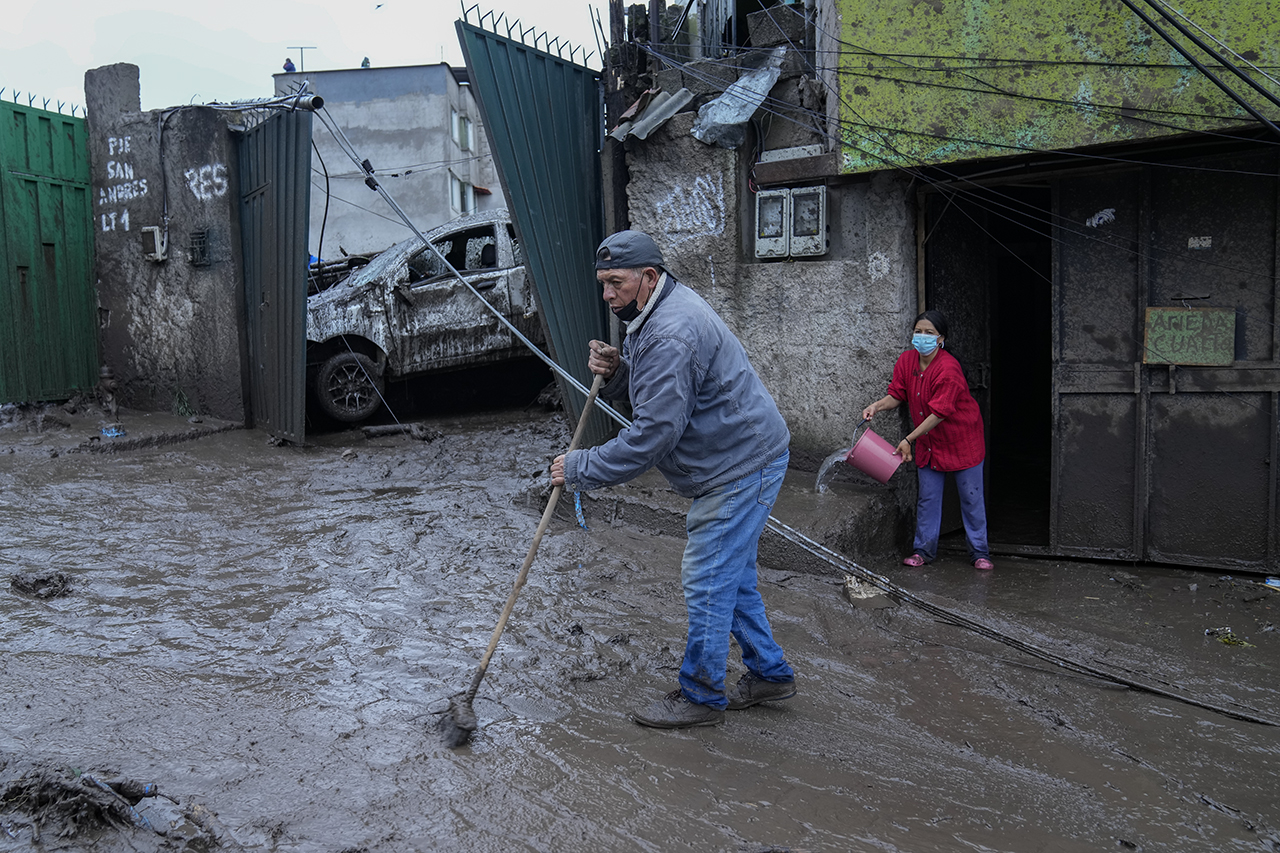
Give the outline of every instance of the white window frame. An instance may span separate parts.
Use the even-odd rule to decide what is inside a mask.
[[[463,180],[450,171],[450,202],[452,210],[461,215],[472,213],[476,211],[474,188],[472,184]]]
[[[471,150],[471,137],[472,123],[470,119],[456,109],[451,109],[451,137],[461,150],[466,151]]]

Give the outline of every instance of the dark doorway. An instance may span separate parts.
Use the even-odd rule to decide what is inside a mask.
[[[1017,185],[932,195],[926,207],[927,304],[947,314],[955,349],[984,416],[987,442],[986,497],[990,541],[994,551],[1040,550],[1050,545],[1052,424],[1052,245],[1050,224],[1051,190],[1047,185]],[[944,512],[944,548],[967,551],[954,491],[949,484]]]
[[[988,215],[993,262],[990,298],[990,390],[987,416],[988,448],[987,495],[989,518],[989,535],[993,544],[1050,545],[1052,418],[1052,248],[1048,224],[1051,198],[1049,188],[1007,187],[993,192],[996,200],[1008,206]]]

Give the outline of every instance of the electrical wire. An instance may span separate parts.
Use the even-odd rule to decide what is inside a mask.
[[[378,172],[380,178],[391,177],[404,177],[421,172],[427,172],[482,160],[487,158],[480,155],[470,157],[394,167],[394,171],[380,168]],[[336,179],[356,178],[362,181],[367,177],[363,172],[354,171],[350,172],[335,173],[331,176]]]
[[[1117,248],[1135,255],[1139,255],[1139,252],[1130,248],[1127,240],[1114,240],[1100,239],[1096,236],[1064,226],[1066,220],[1061,216],[1047,212],[1050,218],[1046,219],[1042,217],[1028,216],[1025,211],[1016,210],[1005,205],[997,205],[1005,207],[1018,215],[1018,219],[1013,216],[1007,216],[998,211],[993,211],[986,207],[987,212],[1004,218],[1011,222],[1016,222],[1024,221],[1029,218],[1042,223],[1051,227],[1056,226],[1086,240],[1096,240],[1112,247]],[[936,183],[922,172],[918,170],[926,165],[920,162],[919,167],[915,168],[902,165],[901,163],[884,160],[888,166],[905,172],[914,178],[918,178],[931,184]],[[1014,257],[1018,257],[1018,255],[1009,250],[1001,241],[996,238],[980,223],[967,212],[962,210],[963,214],[974,222],[974,224],[981,228],[994,243],[1000,245]],[[1251,320],[1257,322],[1261,322],[1273,327],[1277,324],[1267,318],[1254,317],[1246,312],[1244,316],[1247,321]],[[1245,405],[1265,411],[1243,399],[1237,397],[1230,392],[1222,391],[1221,393],[1238,401]],[[1177,257],[1197,263],[1205,263],[1201,258],[1188,257],[1185,255],[1174,255]],[[766,111],[785,118],[789,119],[791,118],[780,111],[765,107]],[[1259,274],[1248,270],[1235,270],[1247,275],[1271,278],[1263,274]],[[886,140],[885,146],[904,158],[905,156]],[[681,66],[682,73],[689,73],[693,70],[685,65]],[[977,192],[968,192],[967,195],[971,197],[971,200],[976,200],[977,196]],[[1054,237],[1051,232],[1048,239],[1062,243],[1061,239]],[[1146,347],[1145,343],[1137,341],[1130,336],[1131,339],[1141,347]],[[1270,291],[1264,291],[1253,288],[1254,292],[1263,293],[1270,295]],[[857,112],[851,105],[846,103],[856,116]],[[793,43],[789,45],[793,50],[798,50]],[[952,194],[949,198],[953,201],[956,195]],[[1160,353],[1151,352],[1158,357],[1160,357]],[[952,177],[957,180],[965,180],[954,176]],[[877,156],[877,159],[885,159],[876,155],[872,154],[872,156]],[[1036,270],[1037,274],[1043,277],[1043,274]],[[825,134],[828,138],[832,138],[830,134]],[[774,99],[766,98],[766,102]],[[838,98],[840,93],[834,93]],[[979,202],[978,207],[984,207]],[[815,74],[815,77],[820,77],[820,75]],[[775,99],[773,103],[779,103]],[[1164,362],[1170,359],[1164,358]],[[1268,175],[1270,178],[1275,176]],[[864,136],[863,139],[869,139]],[[1216,266],[1224,266],[1218,265],[1210,264]],[[692,72],[696,75],[696,71]]]
[[[1159,0],[1160,4],[1174,14],[1181,18],[1202,34],[1209,38],[1237,59],[1280,87],[1280,80],[1269,74],[1264,70],[1235,51],[1223,42],[1193,21],[1181,12],[1163,0]]]
[[[324,189],[325,199],[319,238],[316,256],[318,260],[323,260],[323,248],[324,234],[327,222],[331,195],[330,188],[329,175],[318,147],[312,138],[312,147],[323,171],[325,179],[325,184]]]
[[[939,182],[931,178],[919,169],[930,168],[948,175],[954,181],[973,183],[966,179],[952,174],[937,166],[931,166],[917,159],[915,166],[906,165],[900,161],[913,159],[899,150],[881,133],[881,140],[877,143],[868,136],[857,131],[857,125],[846,123],[841,126],[865,140],[881,145],[896,154],[902,160],[892,160],[864,148],[859,150],[881,161],[889,168],[900,170],[931,185],[938,185]],[[1129,245],[1129,241],[1120,239],[1112,240],[1099,233],[1095,234],[1078,229],[1075,223],[1047,210],[1048,219],[1033,216],[1028,217],[1052,226],[1056,226],[1068,233],[1086,240],[1095,241],[1135,255],[1140,254]],[[1166,250],[1155,250],[1167,255],[1196,263],[1232,271],[1252,277],[1271,279],[1268,275],[1213,262],[1183,253],[1171,253]],[[764,111],[807,127],[807,123],[798,122],[782,110],[806,112],[803,108],[797,108],[776,99],[766,98],[762,107]],[[690,65],[680,65],[682,73],[698,77],[700,73],[707,82],[716,82],[711,78]],[[1103,158],[1138,165],[1161,165],[1121,158]],[[1247,319],[1275,326],[1273,321],[1246,315]],[[827,132],[818,131],[830,140],[840,143],[845,141]],[[1256,174],[1237,170],[1221,170],[1233,174]],[[850,104],[842,99],[840,100],[857,116],[857,110]],[[984,206],[988,212],[1000,216],[1004,216],[1000,212]],[[1025,211],[1014,211],[1021,218],[1028,218]],[[1270,293],[1256,288],[1248,288],[1259,293]],[[1072,153],[1070,152],[1050,152],[1034,149],[1041,153]],[[994,201],[995,206],[1007,207]],[[838,92],[832,92],[836,97],[840,97]],[[1265,176],[1275,178],[1274,173]],[[797,49],[795,45],[791,44],[793,50]],[[1018,221],[1009,217],[1011,221]]]
[[[450,262],[439,249],[418,228],[379,181],[369,160],[360,158],[359,154],[336,122],[332,121],[326,110],[322,108],[319,113],[322,122],[333,136],[339,147],[352,161],[367,174],[366,184],[381,196],[408,229],[422,241],[455,279],[465,286],[495,317],[514,336],[567,383],[589,399],[590,395],[588,388],[554,361],[506,318],[499,309],[483,297],[480,293]],[[597,396],[594,404],[615,420],[623,422],[625,418]]]

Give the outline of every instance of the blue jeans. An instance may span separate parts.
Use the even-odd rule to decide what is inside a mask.
[[[938,471],[924,467],[918,467],[918,502],[914,550],[930,563],[936,556],[941,524],[944,485],[947,472]],[[962,519],[970,550],[970,561],[989,557],[983,483],[983,462],[973,467],[953,472],[960,500]]]
[[[682,580],[688,615],[688,641],[679,680],[683,693],[690,701],[724,710],[727,704],[725,680],[731,633],[738,642],[747,669],[770,682],[793,680],[794,672],[773,637],[757,587],[757,544],[780,490],[790,454],[786,450],[762,470],[715,489],[693,501],[687,517],[688,539],[682,562]]]

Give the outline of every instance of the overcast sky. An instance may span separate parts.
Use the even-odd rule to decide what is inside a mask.
[[[0,17],[0,97],[11,100],[16,89],[25,104],[28,93],[50,99],[50,110],[60,101],[84,106],[83,77],[87,69],[124,61],[140,67],[142,108],[147,110],[182,104],[270,96],[273,92],[272,74],[280,72],[287,56],[302,70],[325,70],[358,67],[365,56],[376,67],[440,63],[464,65],[453,22],[462,15],[462,5],[454,0],[258,0],[218,0],[210,3],[146,0],[8,0]],[[589,7],[597,8],[603,28],[608,31],[607,4],[601,0],[487,0],[479,9],[500,13],[597,53]],[[599,69],[597,54],[586,63]],[[297,46],[315,47],[302,53]]]

